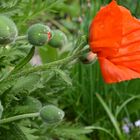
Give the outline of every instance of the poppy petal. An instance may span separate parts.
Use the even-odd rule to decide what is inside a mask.
[[[140,78],[140,21],[131,15],[130,11],[125,8],[121,6],[118,6],[116,2],[113,0],[110,4],[99,11],[92,23],[90,27],[90,31],[89,42],[91,50],[97,54],[104,79],[107,83],[113,83],[132,79],[136,78]],[[103,27],[105,28],[101,28],[101,24]]]
[[[113,49],[115,52],[117,47],[118,48],[119,47],[121,42],[122,28],[122,15],[120,9],[117,5],[115,1],[112,1],[109,5],[101,9],[94,19],[92,23],[91,22],[90,31],[90,36],[89,40],[91,48],[92,51],[97,53],[102,51],[102,53],[104,53],[103,48],[107,48],[105,49],[108,50]],[[110,53],[107,54],[110,55]]]
[[[127,67],[120,65],[116,65],[108,60],[108,59],[100,57],[99,60],[101,68],[102,74],[106,83],[111,83],[118,82],[126,80],[128,80],[136,78],[140,78],[140,74],[136,72],[135,71],[130,69]]]

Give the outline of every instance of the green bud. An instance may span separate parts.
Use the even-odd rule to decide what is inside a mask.
[[[29,106],[28,107],[28,113],[29,111],[32,112],[37,112],[42,108],[42,104],[41,103],[38,99],[28,96],[25,101],[25,105]]]
[[[3,110],[3,106],[1,104],[1,100],[0,103],[0,118],[1,120]]]
[[[49,27],[45,25],[38,23],[39,24],[35,24],[30,27],[27,32],[27,36],[29,43],[36,46],[40,46],[44,45],[50,40],[51,36],[51,31]]]
[[[0,44],[7,44],[13,42],[16,38],[18,33],[17,28],[15,24],[12,20],[7,17],[3,15],[0,15]]]
[[[29,113],[38,112],[42,107],[42,106],[41,102],[37,99],[33,97],[27,96],[25,100],[24,100],[22,105],[20,106],[19,104],[16,108],[16,111],[21,114],[22,113]]]
[[[53,105],[47,105],[43,107],[40,111],[40,116],[42,119],[43,120],[47,123],[50,124],[56,123],[61,121],[62,120],[64,116],[64,112],[60,109],[57,107]]]
[[[50,46],[55,48],[59,48],[65,45],[67,41],[67,37],[66,36],[62,31],[58,30],[53,30],[52,33],[52,37],[49,42],[49,44]]]

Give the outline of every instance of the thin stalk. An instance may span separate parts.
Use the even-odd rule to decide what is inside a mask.
[[[12,78],[16,78],[21,76],[31,74],[29,73],[34,73],[39,71],[43,71],[42,72],[57,66],[61,65],[65,63],[67,63],[75,59],[76,57],[77,56],[73,57],[75,56],[71,56],[60,60],[49,63],[39,66],[34,67],[29,69],[26,69],[20,72],[19,72],[16,74],[10,76],[8,79],[8,81],[10,77],[10,80]]]
[[[11,75],[8,76],[10,77],[5,78],[7,79],[2,80],[2,82],[6,80],[7,82],[7,80],[11,80],[22,76],[27,75],[31,73],[36,73],[34,72],[42,71],[42,72],[52,68],[55,67],[67,64],[70,62],[71,62],[76,59],[76,58],[81,56],[81,53],[87,49],[89,48],[83,48],[82,50],[77,53],[72,55],[72,56],[67,57],[63,59],[59,60],[49,63],[39,66],[34,67],[27,69],[19,71],[18,72]]]
[[[70,34],[69,30],[68,30],[62,25],[58,22],[59,21],[54,20],[48,16],[49,17],[47,17],[50,22],[59,28],[59,29],[68,34]]]
[[[27,38],[27,36],[18,36],[15,41],[17,41],[26,40]]]
[[[0,120],[0,124],[10,123],[11,122],[23,119],[27,118],[38,117],[39,115],[38,111],[37,113],[31,113],[19,115],[7,118],[3,119]]]

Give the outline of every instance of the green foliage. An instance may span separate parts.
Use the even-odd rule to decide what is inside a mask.
[[[43,122],[38,119],[28,119],[28,118],[24,120],[20,119],[30,115],[32,113],[42,112],[42,105],[45,105],[49,103],[58,104],[59,98],[55,98],[63,93],[64,89],[68,88],[68,86],[72,87],[72,81],[70,77],[69,69],[73,64],[70,64],[79,56],[80,56],[85,43],[81,44],[81,42],[77,43],[74,47],[80,46],[80,48],[77,52],[72,50],[67,58],[64,57],[67,55],[61,56],[56,50],[56,53],[60,60],[50,63],[44,63],[44,65],[38,66],[34,66],[29,62],[31,58],[36,56],[35,51],[37,52],[39,50],[35,50],[35,48],[28,44],[27,38],[23,36],[18,36],[16,41],[11,44],[1,47],[0,50],[1,63],[0,69],[1,73],[0,78],[0,97],[2,101],[2,104],[4,108],[2,119],[0,120],[1,126],[0,125],[1,134],[0,139],[9,139],[28,140],[43,139],[42,133],[47,127],[46,123],[43,127],[45,128],[38,131]],[[26,1],[19,3],[19,0],[12,4],[9,8],[10,0],[9,3],[7,1],[7,6],[4,7],[4,2],[3,5],[3,12],[8,15],[13,17],[17,23],[20,34],[25,33],[24,30],[29,25],[22,26],[24,22],[20,22],[22,15],[17,15],[21,12],[10,14],[6,13],[6,9],[15,8],[18,4],[22,13],[27,8]],[[43,135],[49,138],[56,136],[57,138],[61,137],[64,139],[70,138],[70,134],[66,136],[60,136],[61,133],[57,130],[58,134],[56,135],[54,131],[50,137],[48,133]],[[52,11],[53,9],[57,9],[57,4],[64,1],[59,1],[48,2],[51,7],[48,11]],[[75,135],[79,132],[75,132],[74,138],[76,137],[79,139],[86,139],[85,132],[81,132],[80,137]],[[45,14],[46,8],[43,11],[41,6],[40,14]],[[83,129],[77,126],[77,131]],[[53,129],[51,125],[50,127],[51,131]],[[19,16],[17,19],[14,15]],[[54,117],[51,115],[50,120]],[[46,3],[41,4],[42,7]],[[67,128],[69,131],[64,133],[68,133],[70,130]],[[22,11],[23,6],[25,9]],[[27,1],[31,3],[33,1]],[[12,121],[16,121],[13,124]],[[67,63],[68,67],[65,66]],[[53,112],[52,108],[50,111]],[[23,5],[20,7],[21,3]],[[64,126],[68,124],[63,124]],[[37,15],[40,13],[36,13]],[[25,22],[26,24],[26,18]],[[22,31],[19,30],[22,29]]]
[[[48,139],[57,139],[57,138],[61,140],[88,140],[90,139],[86,137],[85,134],[88,134],[92,132],[92,130],[91,129],[87,129],[84,127],[78,124],[73,124],[64,122],[56,126],[52,127],[53,126],[49,126],[46,128],[45,129],[43,125],[41,128],[42,129],[44,129],[44,133],[47,135],[44,136],[45,137],[40,137],[43,139],[40,140],[45,140],[45,138],[47,136]],[[48,135],[46,133],[48,132]]]

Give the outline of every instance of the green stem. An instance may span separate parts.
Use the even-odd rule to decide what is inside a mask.
[[[71,62],[77,58],[81,56],[82,52],[86,50],[87,49],[89,48],[83,48],[82,50],[75,54],[73,54],[73,55],[60,60],[49,63],[39,66],[34,67],[20,71],[18,71],[18,72],[11,75],[5,79],[4,80],[8,81],[6,80],[11,80],[22,76],[27,75],[31,73],[34,73],[40,71],[46,71],[47,69],[51,69],[51,68],[67,64],[70,62]]]
[[[25,36],[18,36],[16,39],[16,41],[26,40],[27,38],[26,34]]]
[[[21,77],[19,76],[27,75],[31,73],[34,73],[40,71],[46,71],[46,70],[51,68],[54,67],[61,65],[65,63],[67,63],[77,57],[75,56],[76,57],[70,56],[72,57],[68,57],[64,59],[56,61],[49,63],[39,66],[34,67],[29,69],[26,69],[20,72],[17,72],[17,74],[14,74],[9,77],[8,76],[8,81],[10,78],[10,80],[14,78]]]
[[[59,28],[59,29],[68,34],[70,34],[70,32],[63,26],[58,22],[57,21],[52,19],[53,18],[48,18],[50,22]]]
[[[0,120],[0,124],[1,124],[9,123],[15,121],[26,118],[36,117],[40,116],[39,115],[38,111],[37,113],[31,113],[19,115],[7,118],[3,119]]]

